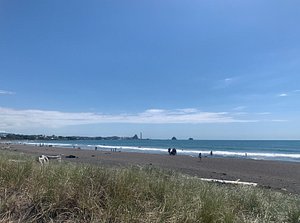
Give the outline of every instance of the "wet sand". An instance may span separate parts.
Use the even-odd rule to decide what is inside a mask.
[[[166,150],[166,155],[154,154],[119,152],[86,150],[64,148],[50,147],[44,147],[25,145],[10,145],[9,149],[7,145],[0,144],[0,148],[24,153],[37,156],[42,155],[55,155],[62,154],[62,160],[73,162],[94,164],[103,166],[118,167],[137,165],[143,166],[150,165],[166,169],[169,169],[193,176],[205,178],[210,178],[226,180],[237,180],[258,183],[259,186],[285,191],[291,193],[300,194],[300,163],[293,162],[273,161],[267,161],[244,159],[220,158],[204,157],[200,160],[194,157],[180,155],[174,156],[170,156]],[[79,158],[65,158],[69,155],[73,155]]]

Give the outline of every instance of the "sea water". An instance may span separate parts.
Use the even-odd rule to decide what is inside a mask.
[[[97,150],[108,151],[115,149],[118,151],[131,152],[151,153],[158,154],[168,154],[168,148],[176,148],[178,155],[188,155],[197,157],[200,152],[203,157],[207,156],[212,157],[227,157],[252,159],[269,160],[276,160],[300,162],[300,140],[151,140],[153,139],[148,140],[143,140],[66,140],[36,141],[21,142],[33,145],[57,146],[69,148],[77,148],[93,150],[97,147]]]

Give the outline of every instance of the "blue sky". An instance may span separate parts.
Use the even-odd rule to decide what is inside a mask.
[[[142,132],[145,138],[169,138],[173,136],[184,139],[191,137],[198,139],[300,139],[300,22],[300,1],[260,1],[256,0],[234,1],[208,1],[146,0],[54,1],[29,1],[0,0],[0,131],[33,134],[80,135],[114,135],[129,136]]]

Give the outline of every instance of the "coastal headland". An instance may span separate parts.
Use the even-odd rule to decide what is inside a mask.
[[[30,145],[16,144],[0,144],[0,149],[18,152],[35,156],[44,155],[61,155],[63,162],[69,162],[84,163],[112,167],[141,166],[145,166],[149,165],[182,173],[194,177],[228,180],[236,181],[237,180],[256,183],[260,186],[277,190],[285,191],[289,193],[300,194],[300,163],[292,162],[255,160],[247,159],[219,158],[204,157],[200,160],[199,158],[181,155],[171,156],[166,151],[166,155],[158,154],[151,154],[126,152],[100,151],[68,148],[52,147],[42,147]],[[71,155],[77,158],[66,158]]]

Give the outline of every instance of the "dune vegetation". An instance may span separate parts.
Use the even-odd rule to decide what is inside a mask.
[[[48,165],[42,166],[32,157],[16,153],[2,152],[0,154],[0,222],[194,222],[296,222],[300,222],[300,197],[267,189],[242,186],[231,186],[205,182],[173,172],[150,167],[106,168],[97,166],[69,163],[65,162],[59,163],[53,162]]]

